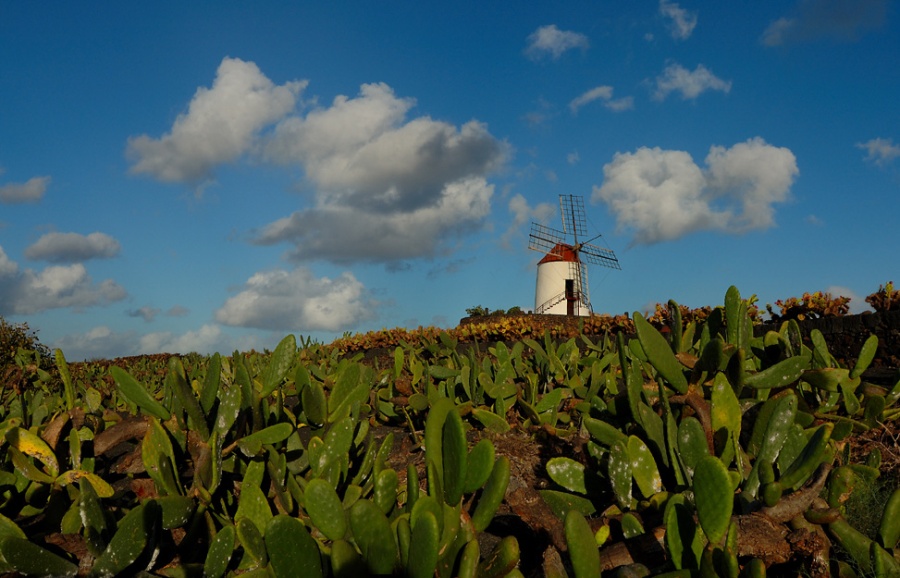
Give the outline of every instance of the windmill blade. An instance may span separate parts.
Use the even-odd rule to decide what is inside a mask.
[[[549,253],[560,254],[559,245],[566,245],[565,234],[555,229],[533,222],[529,236],[529,249]]]
[[[586,218],[583,197],[572,195],[560,195],[560,206],[562,223],[564,232],[573,236],[576,244],[579,236],[584,237],[587,235],[586,230]]]
[[[583,262],[605,266],[614,269],[620,270],[621,268],[617,258],[612,250],[601,247],[591,244],[582,244],[579,249],[579,256]]]

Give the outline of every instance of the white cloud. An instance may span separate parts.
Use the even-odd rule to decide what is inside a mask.
[[[0,186],[0,203],[7,204],[30,203],[39,201],[43,196],[51,181],[51,177],[47,176],[41,177],[34,177],[23,183],[8,183]]]
[[[97,359],[108,359],[141,354],[138,345],[138,335],[134,332],[115,332],[106,326],[97,326],[82,334],[72,334],[64,336],[52,343],[52,347],[62,350],[68,362]]]
[[[363,85],[357,98],[337,97],[330,107],[313,110],[304,117],[292,117],[280,123],[265,151],[266,159],[279,163],[301,165],[315,192],[315,205],[266,225],[254,240],[261,245],[289,241],[297,246],[291,255],[295,260],[322,259],[345,263],[356,261],[389,261],[433,255],[442,248],[447,238],[478,228],[490,210],[490,198],[494,189],[483,177],[500,167],[509,154],[509,146],[493,137],[482,123],[470,121],[459,128],[424,116],[407,121],[406,114],[415,103],[412,99],[399,99],[386,84]]]
[[[1,283],[3,278],[10,278],[17,274],[18,270],[18,265],[8,257],[2,247],[0,247],[0,281]]]
[[[895,159],[900,157],[900,145],[895,145],[892,139],[875,138],[863,143],[857,143],[857,148],[863,149],[868,153],[864,159],[879,166],[885,166],[891,163]]]
[[[728,226],[737,232],[768,228],[774,225],[774,204],[786,201],[792,183],[799,172],[794,154],[787,148],[770,146],[762,139],[757,137],[731,147],[713,146],[706,158],[706,188],[713,198],[725,198],[738,206]]]
[[[410,99],[398,99],[386,84],[363,85],[358,98],[338,97],[330,108],[312,111],[304,118],[295,117],[280,123],[268,150],[269,158],[284,164],[301,163],[308,178],[318,189],[320,198],[330,203],[350,204],[376,211],[411,209],[432,204],[440,197],[445,184],[469,175],[482,175],[497,167],[505,157],[505,147],[488,133],[486,126],[476,121],[467,122],[459,130],[450,124],[422,117],[404,123],[406,113],[415,103]]]
[[[594,187],[592,199],[604,201],[616,217],[619,229],[633,229],[635,243],[647,244],[676,239],[697,231],[709,230],[735,234],[774,226],[774,203],[787,201],[790,188],[798,172],[795,156],[789,149],[771,146],[758,137],[728,148],[713,145],[705,160],[706,170],[701,169],[687,152],[642,147],[633,153],[617,153],[612,161],[604,166],[604,181],[601,187]]]
[[[568,153],[566,158],[568,163],[568,164],[572,165],[577,164],[580,160],[580,156],[578,152],[577,151],[573,151],[573,152]]]
[[[526,198],[520,194],[516,194],[510,200],[508,204],[508,210],[512,214],[513,218],[511,225],[503,235],[500,241],[505,245],[509,245],[513,237],[521,227],[530,221],[535,221],[541,223],[546,223],[556,213],[556,205],[549,203],[539,203],[532,207],[528,202]]]
[[[436,204],[405,211],[390,213],[369,212],[367,208],[331,204],[293,213],[266,226],[254,241],[259,244],[272,244],[282,241],[291,241],[295,246],[288,256],[293,262],[321,259],[344,264],[363,261],[392,263],[401,260],[433,256],[444,251],[449,239],[480,228],[484,219],[490,213],[490,201],[494,188],[481,178],[470,178],[446,184]]]
[[[105,259],[117,256],[121,248],[120,242],[108,235],[100,232],[95,232],[85,236],[77,233],[64,233],[52,232],[44,235],[25,250],[25,257],[34,260],[43,260],[54,263],[72,263],[81,262],[91,259]]]
[[[697,23],[697,16],[696,12],[690,12],[680,7],[678,3],[670,2],[666,0],[660,0],[659,7],[660,13],[671,20],[670,25],[670,31],[674,39],[679,40],[684,40],[690,37]]]
[[[579,48],[585,51],[589,46],[589,39],[584,35],[576,32],[559,30],[556,25],[546,25],[539,28],[528,37],[528,45],[525,52],[531,59],[537,59],[548,54],[555,60],[568,50]]]
[[[732,85],[731,81],[725,81],[717,77],[703,65],[699,64],[694,71],[690,71],[678,64],[674,63],[666,67],[662,75],[658,76],[656,80],[656,91],[653,96],[657,100],[664,100],[671,92],[680,92],[683,99],[695,99],[703,92],[709,90],[715,90],[728,93]]]
[[[296,81],[277,86],[263,74],[255,64],[234,58],[224,58],[220,65],[212,88],[199,88],[190,103],[187,112],[178,116],[170,132],[157,139],[146,135],[128,138],[127,156],[134,161],[131,172],[137,174],[146,174],[160,181],[199,184],[211,178],[214,166],[236,160],[250,149],[261,130],[282,118],[294,109],[297,97],[306,85],[306,81]]]
[[[193,352],[204,354],[211,354],[217,352],[227,354],[235,350],[246,351],[253,349],[261,349],[265,346],[258,337],[253,335],[237,338],[232,337],[225,333],[219,325],[208,324],[195,331],[190,331],[180,334],[169,332],[155,332],[142,335],[134,331],[115,331],[106,326],[95,327],[84,333],[66,335],[52,343],[51,347],[61,349],[69,362],[94,359],[111,359],[119,357],[162,353],[185,354]]]
[[[125,299],[127,292],[113,280],[109,279],[95,284],[81,263],[64,266],[50,266],[40,271],[29,269],[19,270],[17,264],[11,261],[0,246],[0,315],[18,314],[22,315],[31,314],[50,309],[71,307],[77,309],[107,304]]]
[[[608,100],[612,99],[613,90],[613,86],[602,85],[589,90],[572,100],[569,105],[571,112],[576,114],[580,107],[597,99]]]
[[[607,109],[619,112],[633,108],[633,97],[627,97],[613,100],[613,87],[604,85],[593,88],[587,91],[571,101],[569,107],[572,113],[576,114],[581,107],[593,101],[600,100]]]
[[[179,305],[173,306],[165,312],[165,315],[171,317],[182,317],[186,316],[190,313],[189,309],[183,306]]]
[[[160,180],[197,183],[209,177],[217,164],[232,161],[251,151],[258,160],[302,170],[313,204],[265,226],[253,241],[260,244],[287,242],[297,245],[291,256],[296,259],[324,259],[342,262],[365,261],[395,262],[401,258],[430,257],[447,247],[450,238],[480,228],[489,211],[493,188],[484,178],[502,166],[510,153],[510,147],[490,134],[484,124],[473,120],[458,126],[424,116],[408,119],[407,114],[416,104],[413,98],[398,98],[390,87],[382,83],[363,85],[357,97],[337,96],[332,103],[293,114],[296,98],[306,83],[295,82],[276,87],[254,64],[227,58],[221,64],[213,88],[199,88],[186,113],[178,117],[170,133],[157,140],[142,136],[130,140],[129,153],[137,160],[131,171],[148,174]]]
[[[856,40],[868,31],[881,28],[887,20],[889,0],[859,0],[851,2],[844,0],[799,0],[795,6],[790,16],[782,17],[772,22],[762,35],[761,42],[768,47],[824,39],[829,39],[848,42]]]
[[[168,332],[156,332],[143,335],[138,339],[138,349],[142,354],[165,353],[173,353],[184,354],[194,352],[207,354],[219,351],[222,344],[224,335],[220,326],[213,324],[206,324],[196,331],[189,331],[179,335]]]
[[[279,270],[256,273],[247,281],[243,290],[227,300],[215,313],[216,321],[226,325],[285,331],[309,332],[316,331],[340,331],[354,328],[361,322],[375,318],[374,307],[378,304],[371,300],[365,287],[349,272],[345,272],[335,279],[325,277],[316,278],[308,268],[299,267],[291,271]]]
[[[160,313],[159,309],[148,306],[144,306],[139,308],[126,311],[126,313],[129,317],[142,318],[146,322],[152,322],[156,316]]]

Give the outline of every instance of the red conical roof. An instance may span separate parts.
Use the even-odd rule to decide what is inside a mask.
[[[557,243],[551,251],[546,254],[544,258],[539,261],[539,265],[544,263],[553,262],[576,262],[578,261],[576,253],[573,246],[563,243]]]

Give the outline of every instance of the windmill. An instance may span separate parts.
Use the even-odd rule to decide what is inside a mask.
[[[546,254],[538,263],[535,303],[535,314],[558,314],[588,316],[592,311],[589,299],[586,264],[593,264],[621,270],[617,257],[611,250],[591,243],[602,236],[598,234],[586,240],[580,240],[588,237],[583,197],[571,195],[560,195],[559,199],[562,224],[562,231],[533,222],[529,238],[529,248]]]

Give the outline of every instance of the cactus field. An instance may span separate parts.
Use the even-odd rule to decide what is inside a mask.
[[[0,576],[235,576],[584,577],[900,576],[900,453],[895,438],[900,406],[896,315],[900,297],[890,283],[875,300],[896,323],[891,332],[832,339],[816,310],[847,308],[818,294],[787,303],[762,326],[755,303],[730,287],[722,305],[691,311],[672,302],[650,314],[538,323],[526,314],[468,321],[453,330],[387,331],[348,337],[327,345],[285,337],[272,352],[147,357],[68,364],[63,352],[19,346],[4,368],[0,421]],[[880,497],[863,501],[868,520],[858,515],[860,497],[877,489]]]

